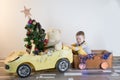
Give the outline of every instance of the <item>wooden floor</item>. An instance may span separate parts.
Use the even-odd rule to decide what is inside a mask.
[[[63,73],[59,73],[58,71],[54,70],[41,71],[32,73],[30,77],[26,78],[20,78],[15,74],[9,74],[5,72],[4,65],[3,61],[5,60],[0,60],[0,80],[120,80],[120,57],[114,57],[113,64],[113,68],[111,69],[103,70],[99,69],[95,70],[97,69],[85,70],[81,70],[69,69],[67,72]]]

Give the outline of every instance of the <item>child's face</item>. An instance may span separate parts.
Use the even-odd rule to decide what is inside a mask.
[[[76,38],[77,43],[80,44],[85,40],[85,37],[82,35],[77,35]]]

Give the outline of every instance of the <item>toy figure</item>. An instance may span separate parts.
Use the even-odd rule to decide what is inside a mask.
[[[83,31],[78,31],[76,34],[76,39],[77,43],[71,45],[73,46],[71,47],[73,51],[73,53],[78,54],[80,58],[80,66],[79,64],[80,69],[81,69],[85,68],[86,60],[91,57],[92,57],[90,48],[88,46],[85,41],[85,35]]]
[[[47,34],[48,38],[48,42],[46,46],[47,47],[52,47],[56,50],[61,50],[62,48],[61,35],[61,31],[58,29],[52,29],[50,32],[49,30]]]

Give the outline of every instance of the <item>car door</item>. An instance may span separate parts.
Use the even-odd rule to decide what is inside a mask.
[[[60,52],[61,51],[53,51],[55,52],[50,52],[44,55],[43,54],[39,60],[40,60],[40,66],[39,64],[40,69],[47,69],[54,68],[56,63],[59,58],[60,54],[59,56]]]

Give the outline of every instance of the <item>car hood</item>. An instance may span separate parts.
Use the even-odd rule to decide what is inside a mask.
[[[24,55],[28,55],[30,54],[25,51],[15,51],[11,53],[10,54],[10,55],[6,57],[5,62],[6,63],[7,63],[14,60],[18,57],[20,57]]]

